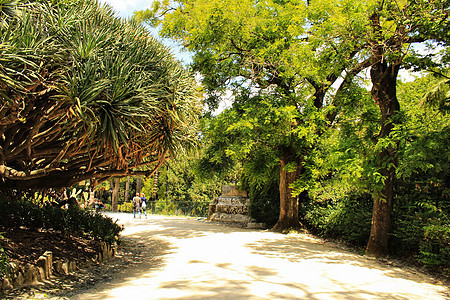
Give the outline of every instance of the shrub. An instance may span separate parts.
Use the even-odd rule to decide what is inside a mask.
[[[441,223],[440,220],[433,220],[432,224],[427,225],[423,227],[424,231],[423,237],[420,243],[419,248],[419,253],[418,257],[419,261],[423,263],[428,266],[448,266],[450,261],[450,225]]]
[[[2,247],[0,247],[0,279],[4,277],[10,270],[9,258],[8,257],[6,253]],[[4,236],[0,235],[0,239],[3,239],[3,237]]]
[[[362,247],[366,245],[370,232],[372,209],[372,199],[369,195],[356,193],[354,192],[340,199],[334,200],[320,201],[311,200],[300,210],[305,212],[303,219],[308,228],[322,236],[332,238],[339,238],[351,244]]]
[[[170,215],[176,215],[178,212],[177,206],[175,202],[176,201],[170,201],[162,199],[160,201],[159,199],[154,203],[155,205],[155,213],[159,214]]]
[[[118,207],[118,211],[121,212],[133,212],[133,206],[131,202],[126,202],[122,204],[119,204]]]
[[[115,241],[123,228],[110,218],[90,211],[86,211],[76,207],[65,209],[54,207],[37,205],[31,201],[18,201],[4,200],[0,199],[0,225],[7,227],[24,227],[32,229],[51,229],[63,232],[79,235],[86,234],[93,238],[111,243]]]
[[[406,257],[414,257],[426,267],[438,268],[443,267],[445,272],[448,272],[448,267],[450,259],[450,204],[447,186],[441,181],[434,179],[423,180],[424,176],[422,175],[417,177],[421,180],[400,181],[397,187],[396,205],[393,212],[392,247],[393,254]]]
[[[280,200],[279,189],[277,180],[271,180],[267,185],[259,187],[254,185],[255,186],[249,186],[250,204],[250,208],[249,208],[251,217],[255,219],[257,223],[260,222],[265,223],[267,227],[272,227],[277,223],[279,215],[280,207]]]

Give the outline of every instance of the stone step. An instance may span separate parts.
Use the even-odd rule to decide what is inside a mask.
[[[248,207],[245,205],[239,205],[221,204],[217,204],[216,207],[215,211],[217,212],[231,214],[243,214],[247,215],[248,213]]]
[[[215,198],[213,202],[214,203],[218,204],[222,203],[244,205],[249,205],[250,203],[250,199],[241,197],[224,197],[220,196],[222,197]]]
[[[250,216],[241,214],[229,214],[216,212],[209,219],[212,221],[220,222],[237,224],[243,227],[246,227],[247,225],[251,220]]]

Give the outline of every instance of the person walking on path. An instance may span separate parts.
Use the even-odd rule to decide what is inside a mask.
[[[142,213],[145,214],[145,218],[147,218],[146,208],[147,206],[147,198],[146,198],[144,193],[141,193],[141,203]]]
[[[138,213],[140,219],[141,215],[141,207],[142,201],[140,197],[139,198],[139,193],[136,193],[136,196],[132,199],[133,209],[133,218],[136,218],[136,213]]]

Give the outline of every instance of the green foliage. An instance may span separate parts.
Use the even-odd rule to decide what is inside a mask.
[[[55,1],[16,1],[21,14],[5,17],[2,12],[1,19],[5,25],[0,27],[0,116],[7,116],[0,129],[1,160],[0,171],[2,189],[13,188],[19,189],[70,186],[79,181],[93,178],[100,179],[154,170],[168,154],[174,157],[184,149],[195,145],[197,138],[196,125],[201,108],[198,89],[194,77],[171,55],[170,50],[153,38],[145,27],[134,22],[117,18],[110,7],[93,0],[78,0],[72,1],[59,0]]]
[[[444,267],[448,265],[450,249],[450,195],[448,186],[442,181],[437,179],[429,180],[427,173],[420,173],[411,178],[400,181],[397,186],[396,192],[397,196],[396,200],[398,204],[394,207],[394,220],[392,232],[393,247],[392,251],[398,255],[407,256],[416,256],[418,260],[427,266],[433,267],[438,266]],[[426,179],[425,183],[422,179]]]
[[[243,91],[236,99],[232,108],[215,117],[208,120],[207,127],[204,131],[208,147],[199,163],[199,168],[205,173],[219,170],[223,173],[234,172],[234,180],[248,192],[251,200],[250,213],[258,222],[264,222],[269,226],[275,224],[278,218],[280,201],[279,192],[279,158],[282,147],[291,143],[296,143],[300,146],[304,144],[294,136],[300,134],[293,129],[293,124],[298,115],[296,110],[289,106],[285,106],[287,100],[282,97],[261,94],[252,96],[248,91]],[[234,170],[230,168],[230,164],[237,166]]]
[[[449,184],[450,172],[450,145],[448,141],[450,137],[450,119],[446,113],[439,105],[431,106],[423,102],[423,98],[440,79],[429,75],[418,79],[413,82],[399,85],[399,97],[406,109],[405,123],[395,129],[395,133],[402,136],[402,142],[399,147],[399,165],[397,172],[399,179],[396,185],[396,204],[394,208],[394,218],[392,234],[393,243],[393,252],[405,256],[416,256],[418,260],[427,266],[434,267],[438,266],[443,267],[448,266],[450,247],[449,241],[450,215],[450,188]]]
[[[302,203],[300,209],[302,221],[313,231],[324,237],[340,239],[348,243],[362,248],[367,242],[370,232],[372,213],[372,199],[370,195],[365,194],[361,194],[357,192],[351,192],[338,198],[328,199],[320,201],[312,199],[307,203]]]
[[[163,199],[158,199],[155,203],[155,213],[157,213],[165,215],[175,215],[179,214],[179,211],[177,209],[177,207],[176,202],[172,201],[168,201]]]
[[[161,168],[160,174],[158,180],[158,199],[165,199],[171,201],[182,201],[191,203],[196,202],[209,202],[215,197],[219,195],[221,186],[221,178],[218,176],[211,176],[207,177],[198,176],[198,169],[199,153],[190,153],[189,155],[167,162],[165,166]],[[153,180],[149,180],[151,190],[148,191],[148,196],[153,189]]]
[[[300,214],[302,221],[311,230],[327,237],[339,238],[357,246],[363,246],[370,230],[371,204],[370,195],[383,180],[379,171],[380,165],[376,158],[378,153],[394,139],[400,141],[397,150],[398,165],[391,233],[390,238],[391,254],[403,257],[412,257],[426,266],[444,268],[448,261],[449,246],[448,241],[449,214],[450,208],[448,180],[450,172],[448,163],[450,150],[448,141],[450,137],[449,123],[450,119],[437,108],[421,104],[423,97],[437,79],[427,76],[410,83],[400,83],[398,87],[398,97],[405,112],[397,117],[402,119],[393,129],[391,135],[380,140],[381,144],[374,147],[373,139],[379,132],[377,109],[364,90],[359,90],[359,96],[355,98],[350,97],[358,90],[349,93],[348,105],[344,106],[334,129],[325,132],[312,155],[313,163],[305,166],[312,175],[312,181],[308,182],[309,201],[307,205],[301,203]]]
[[[118,207],[118,211],[121,212],[129,212],[127,213],[133,212],[133,206],[131,202],[124,202],[123,204],[119,204]]]
[[[100,214],[82,210],[76,207],[70,208],[66,210],[59,208],[47,206],[40,206],[26,200],[16,201],[10,201],[1,199],[0,202],[0,225],[7,227],[24,227],[35,230],[42,229],[50,229],[77,235],[85,234],[93,238],[112,243],[116,241],[123,228],[111,219]]]
[[[407,256],[416,256],[418,260],[426,266],[431,267],[439,266],[445,268],[448,273],[448,264],[450,257],[450,203],[448,195],[441,195],[445,198],[435,198],[432,194],[427,192],[420,199],[415,198],[423,192],[418,192],[417,188],[412,187],[412,192],[408,191],[405,187],[398,199],[401,203],[394,211],[395,221],[393,225],[392,238],[394,246],[392,251],[398,255]]]
[[[269,182],[261,186],[259,185],[249,185],[247,189],[251,199],[250,206],[250,216],[258,222],[265,223],[268,228],[273,227],[276,223],[278,219],[280,209],[279,180],[277,180],[277,176],[273,176],[267,178]],[[246,186],[244,178],[244,186]]]
[[[10,270],[9,258],[8,256],[2,247],[0,247],[0,279],[2,279]],[[0,233],[0,239],[2,239],[4,238]]]
[[[175,2],[155,1],[153,8],[138,15],[142,20],[161,24],[163,35],[176,39],[194,54],[192,68],[202,73],[209,106],[214,107],[221,95],[233,90],[233,108],[208,121],[209,129],[204,135],[209,139],[202,163],[206,171],[227,170],[238,164],[240,183],[253,194],[252,214],[265,219],[266,205],[275,193],[272,184],[278,176],[274,167],[287,147],[302,164],[301,176],[292,186],[303,201],[301,215],[304,223],[325,236],[339,237],[360,246],[364,245],[370,229],[371,195],[378,199],[390,180],[397,176],[393,226],[393,244],[418,255],[429,264],[445,261],[445,244],[437,244],[437,236],[445,241],[448,205],[449,120],[445,113],[448,102],[448,77],[420,79],[411,85],[399,83],[397,93],[402,111],[397,108],[395,90],[396,76],[387,79],[386,74],[394,74],[403,66],[425,69],[431,67],[436,72],[439,65],[448,62],[449,23],[448,14],[448,1],[274,1],[213,1],[196,0]],[[371,95],[367,90],[367,83],[360,81],[356,75],[371,66],[372,84],[390,80],[392,89],[381,85]],[[443,44],[443,51],[430,51],[424,56],[414,50],[414,44],[427,42],[427,51],[435,42]],[[385,103],[377,95],[390,95],[391,106],[381,117],[380,110]],[[417,184],[421,193],[412,194]],[[336,85],[338,77],[343,79],[342,85]],[[425,207],[431,213],[423,216]]]
[[[153,203],[149,203],[147,207],[147,213],[152,212],[157,214],[168,215],[179,215],[197,217],[207,217],[210,201],[180,201],[174,200],[158,199]]]
[[[423,263],[428,266],[447,266],[447,273],[448,271],[448,265],[450,261],[450,222],[442,223],[437,220],[431,224],[424,227],[424,236],[419,248],[420,251],[419,256],[419,261]]]

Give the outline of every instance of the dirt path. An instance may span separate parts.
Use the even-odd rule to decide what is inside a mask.
[[[132,216],[124,214],[110,214],[126,226],[123,236],[131,241],[137,239],[147,246],[136,259],[142,262],[118,272],[114,276],[71,298],[76,299],[283,299],[447,299],[443,294],[446,288],[431,284],[430,279],[421,274],[391,266],[323,244],[318,240],[302,235],[285,235],[262,231],[242,230],[191,219],[156,216],[150,216],[146,219],[132,219]]]

